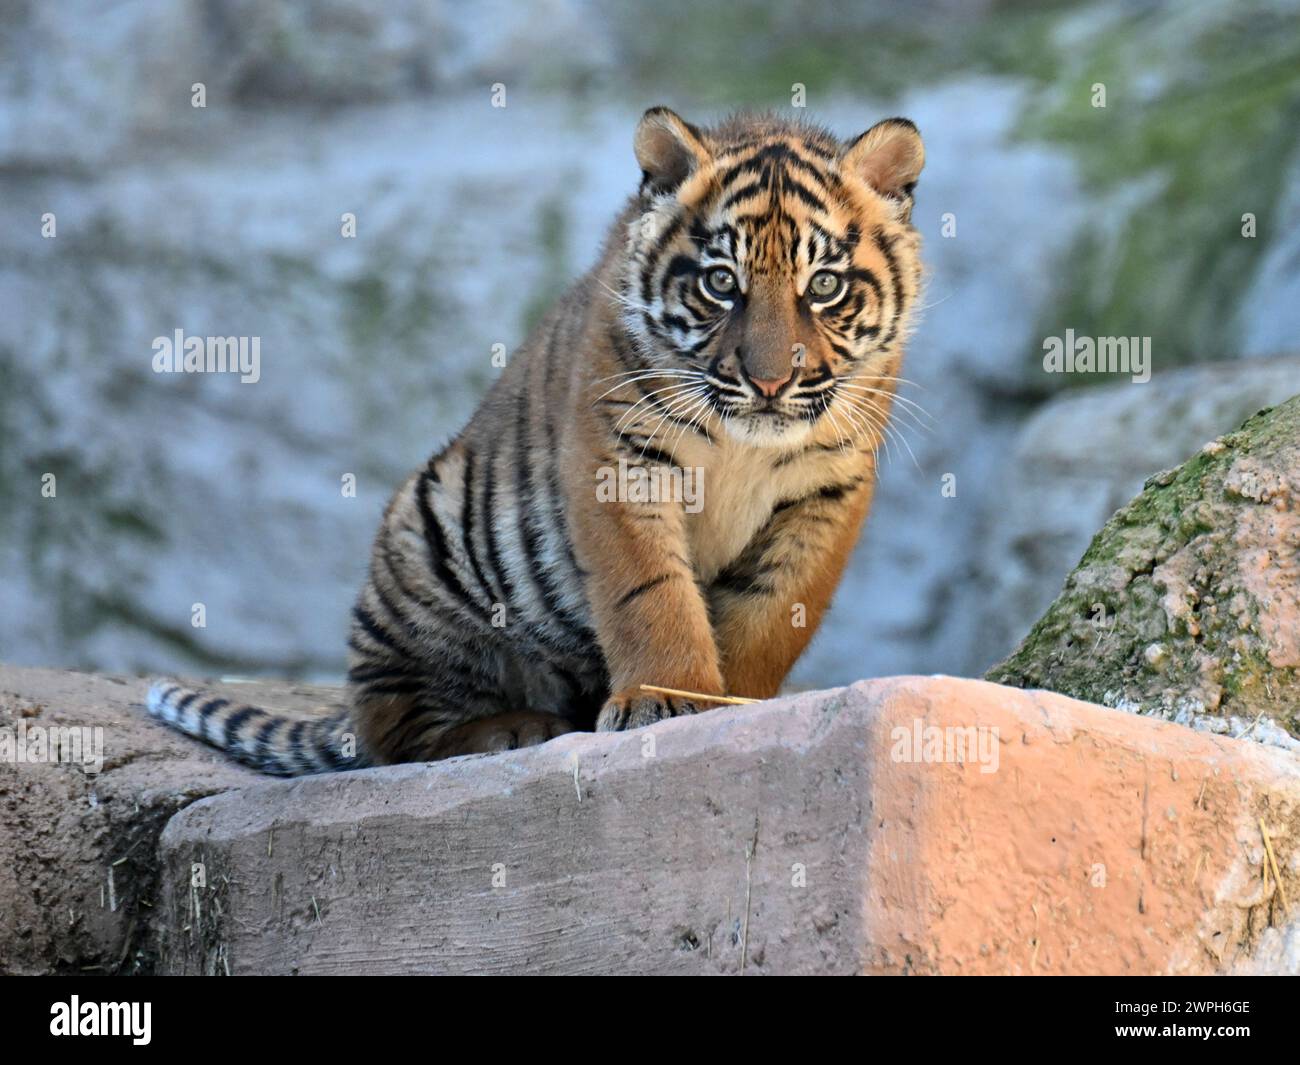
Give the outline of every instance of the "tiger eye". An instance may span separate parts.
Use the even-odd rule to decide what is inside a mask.
[[[816,273],[812,278],[809,285],[809,293],[818,298],[825,299],[837,294],[842,283],[841,278],[833,272],[824,270]]]
[[[737,283],[735,275],[729,268],[716,268],[709,271],[706,277],[706,282],[711,291],[719,295],[729,295],[735,291]]]

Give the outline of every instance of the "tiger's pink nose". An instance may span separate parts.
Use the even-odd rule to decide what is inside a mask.
[[[775,398],[790,381],[793,374],[793,372],[779,378],[767,378],[747,377],[751,384],[758,390],[760,394],[768,398]]]

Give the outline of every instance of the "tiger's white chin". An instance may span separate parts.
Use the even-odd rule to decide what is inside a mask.
[[[727,434],[737,441],[756,447],[786,448],[798,445],[812,433],[813,425],[803,418],[754,414],[727,418],[724,423]]]

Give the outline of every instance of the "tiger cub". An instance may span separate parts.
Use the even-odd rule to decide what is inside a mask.
[[[868,510],[910,315],[920,285],[919,236],[910,223],[913,190],[925,157],[916,127],[904,119],[887,119],[846,144],[819,128],[775,117],[737,117],[705,130],[664,108],[653,108],[640,119],[634,141],[641,186],[613,225],[598,263],[546,316],[497,380],[461,434],[400,486],[384,514],[351,627],[347,709],[308,717],[244,706],[163,683],[151,688],[152,713],[267,773],[290,775],[493,751],[535,744],[576,729],[626,730],[715,705],[645,690],[647,684],[711,695],[772,696],[820,622]]]

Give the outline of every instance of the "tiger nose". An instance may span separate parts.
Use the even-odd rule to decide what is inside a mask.
[[[745,376],[749,383],[755,387],[761,395],[767,398],[775,398],[789,383],[793,376],[793,369],[781,377],[754,377],[746,371]]]

